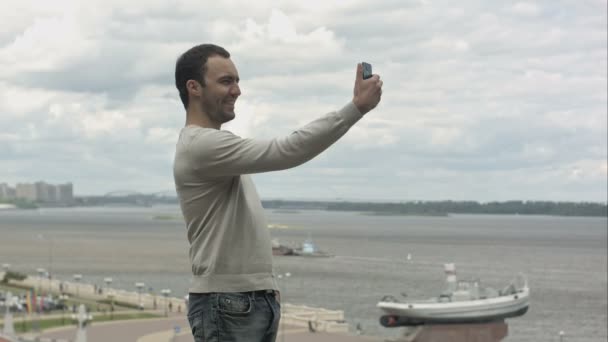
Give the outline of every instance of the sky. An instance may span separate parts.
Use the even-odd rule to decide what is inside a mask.
[[[53,184],[73,182],[75,195],[99,195],[115,191],[174,192],[172,166],[176,141],[186,116],[173,81],[176,57],[191,47],[205,42],[221,45],[229,51],[240,75],[242,94],[236,104],[237,119],[222,127],[242,137],[269,139],[284,136],[327,112],[338,110],[351,100],[357,62],[368,61],[384,82],[382,102],[327,151],[305,164],[289,170],[253,175],[259,194],[264,199],[366,200],[375,201],[446,200],[500,201],[517,200],[607,202],[607,0],[489,1],[485,0],[277,1],[169,1],[165,0],[17,1],[0,1],[0,183],[45,181]]]

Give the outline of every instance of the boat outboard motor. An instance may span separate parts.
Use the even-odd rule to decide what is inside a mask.
[[[390,328],[406,326],[412,326],[424,324],[424,322],[413,320],[411,318],[407,318],[402,316],[392,315],[384,315],[380,317],[380,324],[384,327]]]

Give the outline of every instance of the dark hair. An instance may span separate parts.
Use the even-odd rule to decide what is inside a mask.
[[[203,86],[205,86],[204,77],[207,68],[206,64],[209,57],[218,55],[228,59],[230,56],[229,52],[222,47],[212,44],[202,44],[193,47],[184,53],[177,59],[175,71],[175,83],[178,90],[180,98],[185,108],[188,109],[188,93],[186,83],[189,80],[196,80]]]

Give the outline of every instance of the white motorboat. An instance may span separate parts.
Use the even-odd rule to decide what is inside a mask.
[[[428,300],[401,302],[390,296],[383,298],[377,305],[381,310],[383,314],[380,319],[381,326],[390,327],[408,326],[426,324],[451,323],[472,323],[485,322],[520,316],[528,311],[530,291],[525,277],[521,273],[507,286],[500,291],[490,288],[481,288],[479,280],[463,281],[457,281],[454,264],[445,264],[446,278],[446,290],[438,297]]]

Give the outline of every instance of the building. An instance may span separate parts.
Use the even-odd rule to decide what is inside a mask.
[[[16,187],[16,198],[21,199],[23,199],[31,201],[37,201],[36,185],[29,183],[18,183]]]
[[[73,188],[73,184],[69,183],[56,185],[40,181],[33,183],[18,183],[15,189],[14,189],[4,183],[0,184],[0,199],[22,199],[33,202],[48,203],[55,203],[68,204],[74,202]]]
[[[34,183],[35,191],[35,201],[42,202],[50,202],[49,191],[49,187],[51,187],[51,185],[41,181]]]
[[[73,184],[71,183],[67,183],[65,184],[61,184],[57,186],[57,201],[64,203],[69,203],[73,202],[74,198],[73,191]]]
[[[0,200],[12,200],[16,198],[16,190],[5,183],[0,183]]]

